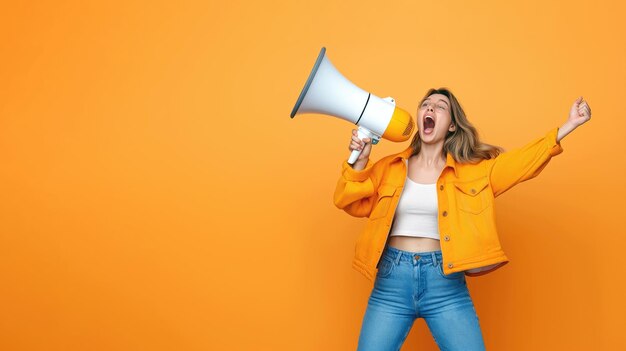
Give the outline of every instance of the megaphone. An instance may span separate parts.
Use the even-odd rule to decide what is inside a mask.
[[[370,138],[373,144],[377,144],[381,137],[396,142],[406,141],[410,136],[415,125],[413,119],[408,112],[396,107],[394,98],[380,98],[359,88],[339,73],[326,56],[326,48],[322,47],[314,66],[307,80],[291,113],[291,119],[297,114],[314,113],[331,115],[346,120],[359,126],[358,131],[358,138],[362,139],[366,137]],[[362,151],[354,149],[348,160],[348,164],[354,164]]]

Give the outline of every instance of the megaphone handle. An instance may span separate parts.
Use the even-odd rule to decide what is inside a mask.
[[[356,161],[360,155],[362,151],[363,150],[353,150],[348,160],[348,164],[353,165]]]
[[[372,132],[367,129],[363,127],[359,126],[358,130],[357,131],[357,137],[361,140],[362,140],[367,137],[371,139],[372,142],[375,136]],[[350,156],[348,160],[348,164],[353,165],[356,161],[360,155],[362,151],[357,149],[352,151]]]

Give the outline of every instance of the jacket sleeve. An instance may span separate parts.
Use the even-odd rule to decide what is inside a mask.
[[[535,177],[545,168],[551,158],[563,152],[561,145],[556,140],[558,132],[558,128],[554,128],[548,132],[545,136],[537,139],[520,148],[501,153],[496,158],[488,160],[488,167],[491,186],[495,197],[500,195],[517,184]]]
[[[376,199],[377,180],[375,179],[373,170],[375,166],[369,159],[365,168],[359,171],[355,170],[345,161],[342,165],[342,171],[341,176],[338,180],[334,194],[334,202],[335,206],[353,216],[358,217],[365,217],[369,216],[371,212]]]

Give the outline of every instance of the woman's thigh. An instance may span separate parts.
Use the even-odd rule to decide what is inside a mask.
[[[485,347],[478,319],[474,308],[470,307],[463,307],[443,311],[433,316],[425,318],[427,324],[436,343],[442,351],[484,351]]]
[[[415,318],[408,315],[397,315],[390,311],[380,307],[368,305],[363,321],[359,338],[357,351],[399,351],[413,325]]]
[[[379,272],[374,284],[363,320],[357,350],[362,351],[398,351],[404,342],[416,318],[415,310],[411,293],[411,272],[410,267],[397,264],[391,261],[385,261],[381,263],[385,265]]]
[[[424,308],[421,314],[429,328],[436,343],[442,351],[484,351],[485,347],[478,317],[465,280],[464,272],[447,276],[443,276],[441,262],[438,267],[433,267],[429,280],[428,292],[424,297]]]

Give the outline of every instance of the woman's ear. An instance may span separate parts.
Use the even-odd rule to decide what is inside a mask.
[[[456,127],[454,124],[451,124],[449,128],[450,133],[451,132],[455,131]]]

